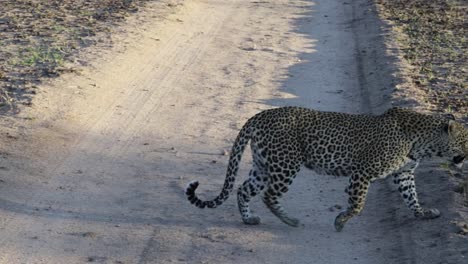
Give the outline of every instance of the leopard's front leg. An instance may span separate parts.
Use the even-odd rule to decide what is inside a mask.
[[[346,211],[342,212],[336,217],[334,225],[335,225],[335,228],[338,232],[342,230],[346,222],[354,216],[359,214],[362,210],[364,206],[366,197],[368,190],[370,181],[364,177],[358,175],[354,175],[350,177],[350,181],[349,185],[346,190],[349,196],[348,201],[348,207]]]
[[[413,172],[415,168],[407,170],[404,170],[394,175],[394,183],[399,185],[398,189],[401,196],[404,200],[408,208],[413,211],[414,215],[418,218],[425,219],[431,219],[436,218],[440,216],[440,211],[434,208],[430,209],[423,209],[420,205],[418,200]]]

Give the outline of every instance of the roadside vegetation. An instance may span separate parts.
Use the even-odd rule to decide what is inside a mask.
[[[406,69],[414,86],[424,94],[424,103],[430,104],[432,110],[439,112],[450,113],[468,122],[468,90],[466,86],[467,82],[467,47],[468,25],[466,19],[468,15],[468,8],[466,1],[458,0],[374,0],[378,3],[380,15],[390,22],[397,36],[397,42],[403,54],[403,58],[410,67]]]
[[[4,111],[14,109],[18,103],[29,105],[31,97],[35,92],[34,87],[45,78],[54,77],[63,72],[75,70],[67,66],[67,63],[73,60],[78,51],[98,43],[102,44],[111,43],[110,34],[110,28],[121,21],[130,13],[135,12],[146,2],[151,0],[52,0],[48,1],[38,0],[2,0],[0,9],[0,109]]]

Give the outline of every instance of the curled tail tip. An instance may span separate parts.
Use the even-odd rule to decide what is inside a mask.
[[[198,181],[191,181],[187,186],[185,190],[185,195],[186,193],[187,198],[190,202],[192,204],[200,208],[204,208],[206,205],[205,203],[196,196],[195,191],[199,185]]]
[[[194,195],[195,191],[199,185],[199,182],[195,180],[187,184],[186,188],[185,189],[185,193],[187,196],[192,195]]]
[[[209,208],[215,208],[223,203],[228,198],[229,194],[229,190],[224,190],[228,187],[225,187],[220,195],[214,199],[209,201],[204,201],[198,198],[195,192],[199,185],[199,181],[192,181],[186,185],[185,194],[190,203],[196,206],[197,207],[202,209],[206,207]],[[232,184],[230,188],[232,191]]]

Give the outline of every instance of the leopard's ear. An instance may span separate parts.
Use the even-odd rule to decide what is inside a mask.
[[[442,116],[446,118],[448,120],[455,120],[455,116],[452,114],[448,113],[444,113]]]
[[[450,137],[455,138],[461,133],[463,128],[456,122],[452,120],[449,120],[448,124],[444,127],[444,129],[448,134]]]

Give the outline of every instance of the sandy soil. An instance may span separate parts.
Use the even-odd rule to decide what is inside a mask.
[[[145,23],[135,18],[127,23],[134,33],[122,37],[120,44],[97,59],[90,60],[91,66],[82,68],[81,74],[69,74],[40,89],[31,108],[25,108],[19,116],[2,118],[2,143],[0,159],[0,263],[350,263],[417,263],[418,255],[411,251],[413,244],[402,225],[415,224],[434,229],[443,222],[421,222],[401,215],[409,216],[397,194],[390,192],[386,181],[372,185],[364,213],[350,221],[341,233],[334,232],[333,221],[340,208],[347,204],[343,190],[348,179],[317,175],[307,170],[302,171],[284,202],[292,215],[301,219],[304,226],[295,229],[282,223],[257,200],[251,205],[264,222],[258,226],[246,226],[241,223],[234,197],[213,211],[197,209],[187,202],[182,191],[188,182],[195,179],[200,181],[199,194],[206,198],[214,197],[222,186],[227,160],[224,151],[229,150],[238,130],[247,118],[261,110],[284,105],[300,105],[318,109],[351,112],[377,112],[387,107],[384,96],[391,84],[376,90],[371,84],[388,80],[370,75],[371,68],[381,64],[369,61],[373,53],[361,50],[378,50],[380,44],[376,41],[374,14],[367,1],[301,1],[297,0],[249,1],[189,0],[164,15],[164,19],[149,19],[160,11],[155,3],[140,15],[149,18]],[[237,182],[243,180],[251,161],[247,150]],[[356,25],[356,21],[367,21],[365,28]]]

